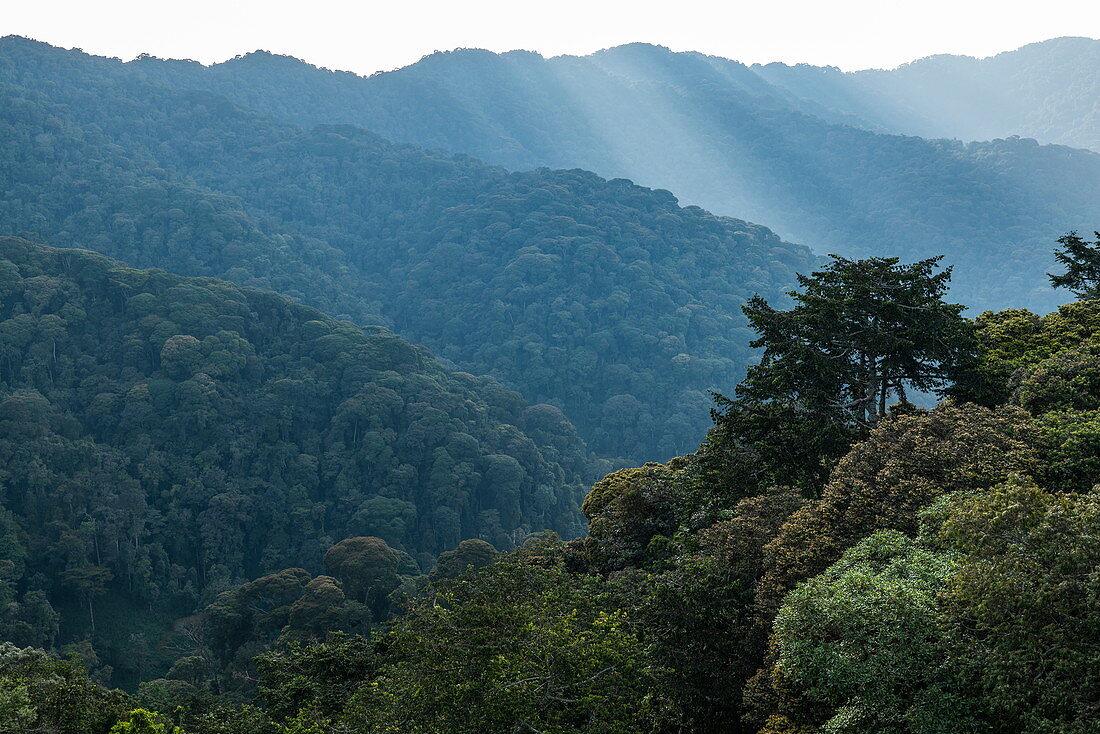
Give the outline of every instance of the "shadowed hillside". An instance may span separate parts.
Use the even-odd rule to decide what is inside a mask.
[[[1043,275],[1052,268],[1048,244],[1068,228],[1088,229],[1100,209],[1100,154],[1003,138],[1016,134],[1082,145],[1084,137],[1052,132],[1071,123],[1083,130],[1095,129],[1090,58],[1096,42],[1064,40],[1031,47],[987,61],[930,58],[893,72],[850,74],[812,67],[750,67],[724,59],[634,43],[583,57],[544,58],[529,52],[492,53],[475,49],[435,54],[409,67],[367,78],[319,70],[295,60],[260,52],[210,67],[145,58],[128,65],[136,74],[180,87],[213,90],[252,108],[301,123],[340,122],[361,125],[391,139],[467,153],[513,168],[576,166],[669,189],[685,201],[768,225],[788,239],[809,244],[821,253],[897,255],[911,260],[942,253],[960,269],[954,288],[958,298],[978,309],[1023,303],[1043,310],[1056,306]],[[908,137],[887,132],[990,141],[973,143]],[[979,109],[984,121],[971,120]]]
[[[575,423],[592,450],[606,457],[636,460],[682,453],[700,438],[708,423],[709,390],[724,389],[739,380],[752,357],[740,305],[757,292],[774,297],[814,264],[810,251],[784,242],[766,228],[678,205],[674,196],[575,169],[512,173],[470,158],[393,144],[353,126],[321,126],[308,130],[247,111],[209,92],[180,91],[142,80],[130,65],[10,39],[2,63],[4,104],[0,112],[9,140],[0,174],[10,195],[0,206],[0,227],[12,234],[28,232],[50,243],[91,248],[138,266],[156,266],[184,274],[226,277],[242,284],[273,288],[357,323],[383,323],[469,373],[494,375],[533,402],[555,404]]]

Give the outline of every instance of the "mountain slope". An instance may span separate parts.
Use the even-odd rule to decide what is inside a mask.
[[[1,629],[28,644],[51,645],[50,606],[62,611],[60,644],[91,635],[111,648],[152,620],[187,614],[231,585],[290,566],[322,571],[322,556],[333,543],[351,535],[377,535],[426,564],[467,537],[482,537],[507,548],[528,532],[554,529],[567,536],[580,532],[579,499],[596,470],[572,426],[551,406],[530,406],[492,380],[446,371],[423,351],[379,328],[362,330],[271,292],[151,270],[133,270],[94,252],[47,247],[0,237],[0,563]],[[101,603],[131,612],[94,618]]]
[[[1100,40],[1085,38],[1055,38],[983,59],[950,55],[930,56],[892,70],[867,70],[841,76],[850,94],[865,101],[864,115],[896,131],[927,136],[958,137],[969,141],[1019,135],[1100,152]],[[812,93],[803,96],[840,110],[847,107],[814,97]]]
[[[222,275],[241,283],[273,287],[360,323],[385,323],[466,371],[494,375],[533,401],[561,407],[598,454],[639,460],[689,451],[709,424],[707,391],[735,384],[752,357],[740,304],[757,292],[774,299],[815,261],[807,249],[785,243],[763,227],[678,206],[674,196],[576,170],[511,173],[469,158],[393,144],[352,126],[321,126],[311,130],[251,113],[207,92],[178,91],[145,80],[128,65],[36,44],[8,42],[0,67],[7,86],[0,116],[10,141],[0,173],[11,196],[2,204],[0,223],[9,233],[30,232],[54,244],[91,247],[136,265],[162,267],[186,274]]]
[[[515,169],[534,166],[579,167],[669,189],[688,202],[767,224],[785,237],[811,245],[820,252],[891,255],[912,259],[943,253],[957,268],[955,297],[979,309],[1024,303],[1041,310],[1055,307],[1057,299],[1046,285],[1052,242],[1071,227],[1088,231],[1100,217],[1100,154],[1008,138],[973,144],[881,133],[908,129],[922,111],[910,109],[912,100],[887,98],[837,71],[810,67],[749,67],[723,59],[635,44],[580,57],[545,58],[524,51],[501,54],[470,50],[432,55],[409,67],[367,78],[315,69],[292,59],[257,53],[211,67],[145,58],[129,64],[137,74],[182,88],[212,90],[265,113],[304,123],[335,122],[359,124],[393,139],[465,152]],[[957,137],[959,133],[922,123],[918,131]],[[1038,99],[1028,98],[1023,106],[1043,108]],[[889,72],[880,87],[894,86]]]

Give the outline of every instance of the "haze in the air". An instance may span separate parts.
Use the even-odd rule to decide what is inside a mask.
[[[58,45],[128,59],[142,53],[214,63],[259,48],[300,57],[318,65],[365,74],[404,66],[433,51],[475,46],[499,52],[522,47],[545,55],[580,54],[637,40],[733,58],[748,63],[778,61],[838,66],[843,69],[889,68],[926,55],[945,53],[987,56],[1034,41],[1065,35],[1100,37],[1100,5],[1079,0],[1051,0],[1046,3],[932,0],[918,4],[872,0],[783,0],[765,3],[684,0],[680,2],[564,0],[542,4],[496,0],[395,2],[323,0],[308,3],[207,0],[112,0],[95,4],[76,0],[44,0],[7,6],[0,16],[0,35],[19,34]]]

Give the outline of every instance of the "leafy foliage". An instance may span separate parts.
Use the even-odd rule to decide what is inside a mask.
[[[1037,435],[1024,411],[1008,407],[993,411],[975,405],[944,403],[929,412],[887,418],[837,464],[821,496],[793,514],[766,548],[765,570],[758,593],[758,602],[765,608],[777,604],[799,582],[823,572],[849,548],[879,529],[915,533],[919,511],[943,494],[991,486],[1007,479],[1011,473],[1032,470],[1037,466]]]
[[[14,734],[31,734],[35,732],[48,731],[60,734],[104,734],[129,708],[129,701],[123,693],[106,691],[91,680],[76,660],[61,660],[42,651],[29,648],[20,649],[9,642],[0,642],[0,730]]]
[[[527,532],[549,528],[576,535],[580,526],[576,505],[589,463],[579,439],[561,433],[548,446],[522,432],[527,413],[519,396],[490,381],[448,373],[423,352],[379,329],[365,331],[268,292],[212,281],[125,268],[101,256],[2,239],[0,253],[7,278],[0,309],[0,451],[4,466],[0,545],[6,573],[0,583],[9,603],[0,616],[6,635],[43,645],[53,644],[60,609],[63,642],[91,635],[123,676],[140,674],[129,635],[154,635],[125,614],[102,618],[95,609],[117,602],[185,615],[226,589],[281,569],[291,569],[241,588],[224,614],[251,616],[282,608],[269,627],[272,638],[291,616],[301,628],[335,626],[311,615],[345,607],[321,601],[343,591],[311,575],[322,570],[324,555],[354,601],[369,604],[376,619],[389,615],[388,596],[401,580],[465,538],[482,536],[505,548]],[[335,556],[365,530],[382,533],[386,540],[374,539],[388,563],[384,574]],[[240,620],[246,627],[267,622]]]
[[[852,548],[824,572],[796,588],[787,597],[775,621],[772,641],[776,657],[776,684],[781,696],[780,712],[787,718],[819,718],[824,732],[928,732],[927,722],[949,713],[950,729],[959,730],[960,711],[943,711],[936,700],[926,700],[926,691],[943,657],[942,640],[937,623],[942,604],[940,594],[960,565],[955,556],[924,549],[903,533],[894,530],[876,532]]]
[[[387,643],[395,663],[387,666],[351,706],[351,721],[363,721],[373,731],[430,732],[540,731],[551,732],[636,732],[644,726],[646,679],[638,637],[625,614],[614,606],[614,588],[594,578],[567,574],[553,558],[559,552],[553,547],[535,547],[535,562],[525,562],[524,555],[494,564],[473,577],[463,577],[449,583],[398,621]]]
[[[337,635],[326,641],[310,645],[295,643],[273,650],[258,658],[259,696],[275,719],[287,721],[307,709],[322,717],[336,717],[342,712],[350,699],[366,682],[376,677],[380,663],[380,656],[371,643],[363,637]]]
[[[1100,396],[1097,385],[1097,360],[1100,353],[1100,303],[1092,298],[1063,306],[1056,312],[1040,317],[1023,310],[984,314],[977,319],[978,353],[960,373],[951,392],[961,398],[988,402],[1011,402],[1022,406],[1037,416],[1036,427],[1041,433],[1042,462],[1035,474],[1047,487],[1086,492],[1096,482],[1097,450],[1100,445],[1100,428],[1097,424]]]
[[[989,490],[947,495],[924,512],[925,528],[917,541],[895,531],[880,532],[859,543],[827,571],[791,592],[777,618],[773,640],[781,721],[820,727],[820,731],[944,733],[954,731],[1086,732],[1095,729],[1094,705],[1100,685],[1094,641],[1100,625],[1094,569],[1100,557],[1096,495],[1052,495],[1025,481],[1014,480]]]
[[[165,719],[162,715],[143,709],[135,709],[129,713],[127,720],[120,721],[111,728],[110,734],[186,734],[183,730]]]
[[[1083,733],[1096,729],[1095,705],[1100,695],[1100,652],[1095,645],[1100,631],[1100,584],[1096,571],[1100,560],[1100,498],[1095,489],[1081,494],[1049,493],[1024,480],[1002,485],[989,494],[963,495],[953,501],[944,523],[937,530],[937,540],[949,550],[966,554],[967,563],[951,581],[945,601],[948,616],[945,632],[952,664],[961,667],[960,677],[968,683],[969,704],[977,707],[984,722],[1005,731]]]
[[[1054,287],[1068,288],[1079,298],[1100,298],[1100,232],[1096,233],[1097,241],[1090,242],[1081,237],[1075,232],[1070,232],[1057,240],[1063,246],[1054,252],[1058,263],[1067,269],[1064,274],[1048,275]]]
[[[491,544],[479,539],[468,539],[463,541],[454,549],[441,553],[429,575],[432,581],[438,581],[442,579],[453,579],[468,571],[481,568],[492,562],[498,555],[497,551]]]
[[[792,310],[777,310],[757,295],[743,307],[752,328],[760,335],[750,345],[765,349],[760,363],[751,367],[745,380],[737,386],[735,401],[717,395],[718,439],[739,444],[753,451],[764,470],[778,482],[802,485],[819,482],[834,460],[887,413],[888,400],[896,396],[905,404],[908,389],[930,391],[944,386],[946,377],[969,351],[969,324],[960,316],[963,306],[943,302],[951,270],[935,272],[939,258],[903,265],[895,258],[874,258],[856,261],[836,257],[824,270],[798,277],[802,290],[788,293],[796,304]]]

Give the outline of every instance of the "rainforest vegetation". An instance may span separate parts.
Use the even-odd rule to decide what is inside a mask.
[[[2,285],[0,320],[0,453],[4,469],[0,535],[4,640],[42,647],[84,638],[97,639],[96,654],[122,681],[135,680],[171,662],[158,645],[167,623],[217,600],[218,655],[233,660],[242,639],[268,631],[273,622],[254,618],[266,598],[303,601],[293,617],[307,627],[352,615],[358,624],[389,616],[389,595],[467,538],[481,538],[507,549],[532,531],[552,529],[570,538],[582,529],[578,504],[587,483],[601,471],[561,412],[550,406],[527,406],[518,394],[489,379],[445,372],[428,354],[380,329],[364,330],[268,292],[219,281],[134,270],[87,251],[54,249],[0,238]],[[239,589],[241,583],[272,572],[281,574]],[[371,537],[371,542],[348,545],[355,537]]]
[[[293,58],[258,52],[212,66],[144,57],[124,65],[132,75],[184,89],[215,92],[243,106],[304,125],[343,123],[365,127],[389,139],[466,153],[516,170],[540,166],[582,169],[669,189],[686,202],[769,226],[785,239],[849,257],[896,256],[910,262],[941,254],[959,269],[953,286],[958,299],[977,311],[1022,306],[1045,312],[1059,305],[1042,274],[1052,269],[1049,243],[1069,229],[1093,227],[1100,214],[1100,64],[1100,40],[1056,39],[984,60],[937,56],[892,70],[851,73],[805,65],[750,66],[728,59],[635,42],[584,56],[543,57],[523,50],[500,54],[472,48],[433,54],[408,67],[367,77],[318,69]]]
[[[433,55],[401,71],[364,78],[261,52],[213,66],[143,56],[129,63],[8,36],[0,44],[0,733],[33,734],[1100,734],[1100,234],[1080,229],[1100,217],[1100,154],[1017,138],[976,142],[905,137],[916,129],[962,138],[1001,124],[1048,139],[1092,145],[1092,64],[1062,75],[1051,70],[1088,58],[1096,46],[1063,41],[976,63],[951,57],[858,76],[810,67],[759,67],[637,43],[579,58],[464,51]],[[763,220],[818,249],[791,244],[766,227],[712,213],[618,176],[672,188],[686,201]]]
[[[673,195],[576,170],[511,173],[470,158],[393,144],[350,125],[305,129],[239,108],[221,96],[154,85],[125,64],[8,38],[0,46],[0,128],[7,144],[0,159],[0,184],[8,193],[0,204],[0,232],[55,244],[96,250],[135,266],[216,277],[279,291],[360,325],[384,325],[461,370],[494,376],[532,402],[555,405],[568,416],[593,451],[622,465],[689,452],[706,431],[709,392],[737,383],[751,359],[750,332],[738,306],[756,293],[775,299],[816,261],[808,249],[784,242],[764,227],[679,206]]]
[[[6,460],[5,636],[19,641],[0,647],[0,723],[10,731],[205,733],[468,732],[883,732],[1096,732],[1100,625],[1100,499],[1094,487],[1100,452],[1100,301],[1085,296],[1043,317],[1019,308],[967,318],[944,297],[951,273],[935,259],[909,264],[891,258],[833,259],[800,279],[788,309],[755,298],[744,306],[763,356],[731,396],[717,396],[713,428],[696,451],[673,460],[614,471],[595,483],[582,503],[588,531],[574,540],[568,515],[555,520],[562,532],[531,533],[509,552],[469,539],[431,564],[394,518],[347,518],[342,500],[355,466],[342,452],[356,433],[350,397],[311,400],[312,416],[277,411],[281,382],[324,379],[317,353],[341,345],[343,395],[399,391],[433,369],[430,359],[385,334],[366,334],[272,295],[219,282],[130,270],[95,255],[7,241],[5,339],[16,322],[36,324],[23,352],[8,352],[5,381],[19,381],[2,405],[8,456],[18,458],[28,442],[10,440],[18,422],[33,424],[39,476],[63,460],[77,480],[44,480]],[[119,692],[89,642],[44,652],[57,638],[58,608],[98,644],[91,617],[122,600],[145,609],[194,606],[157,640],[146,638],[141,684]],[[441,416],[437,428],[374,427],[417,458],[416,447],[469,446],[468,461],[488,484],[463,495],[510,528],[548,510],[528,484],[503,497],[492,464],[507,455],[484,429]],[[1071,233],[1059,245],[1065,269],[1050,279],[1088,296],[1097,285],[1097,244]],[[302,486],[290,488],[253,472],[250,430],[267,431]],[[195,525],[188,495],[207,491],[233,507],[238,527]],[[81,335],[95,319],[120,335],[112,369]],[[509,459],[525,475],[554,469],[535,440],[526,439],[527,454]],[[181,465],[161,434],[190,446],[220,436]],[[217,434],[218,424],[243,411],[256,414],[256,427]],[[911,389],[939,391],[945,399],[926,410],[906,400]],[[395,483],[390,501],[420,508],[417,490]],[[435,374],[436,391],[474,391]],[[248,530],[261,524],[273,529],[258,546]],[[558,435],[552,455],[563,462],[568,438]],[[156,669],[156,653],[175,655],[169,670]],[[232,585],[229,568],[258,578]],[[108,504],[96,493],[133,497]]]

